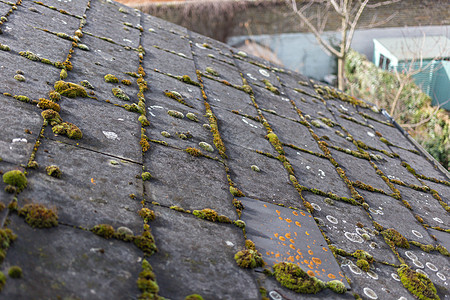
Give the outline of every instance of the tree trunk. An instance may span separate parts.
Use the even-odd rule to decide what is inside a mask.
[[[345,87],[345,56],[337,58],[338,62],[337,81],[338,83],[338,89],[344,91]]]

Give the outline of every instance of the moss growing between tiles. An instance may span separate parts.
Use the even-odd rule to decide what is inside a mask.
[[[25,188],[26,188],[28,181],[26,177],[22,171],[18,170],[12,170],[3,174],[3,182],[7,185],[4,189],[14,193],[15,191],[20,192]]]
[[[144,230],[141,236],[135,236],[133,241],[136,246],[143,251],[145,255],[150,256],[157,251],[157,248],[155,244],[154,238],[150,231],[150,227],[146,224],[144,224]]]
[[[186,300],[203,300],[203,297],[201,295],[197,294],[192,294],[187,296],[183,299]]]
[[[46,171],[47,175],[57,178],[61,178],[62,174],[62,173],[58,166],[52,165],[46,167]]]
[[[298,293],[315,294],[319,292],[327,286],[320,280],[315,277],[311,277],[298,266],[292,263],[281,262],[273,265],[274,272],[273,274],[278,282],[282,285]]]
[[[63,122],[59,124],[54,126],[53,126],[52,130],[55,134],[66,135],[68,138],[73,139],[81,139],[82,137],[82,133],[80,129],[75,125],[71,123],[67,122]]]
[[[91,230],[93,233],[106,239],[109,239],[113,237],[115,233],[115,232],[114,228],[110,225],[106,224],[101,224],[94,226]]]
[[[407,265],[403,264],[397,271],[398,274],[403,285],[416,297],[421,300],[440,300],[439,296],[437,295],[437,291],[431,280],[426,276],[411,269]]]
[[[151,210],[147,208],[142,208],[138,213],[140,217],[144,220],[144,223],[147,223],[154,220],[156,216],[155,215],[154,211]]]
[[[199,218],[214,222],[217,222],[219,219],[219,214],[215,211],[211,209],[206,208],[202,210],[194,210],[192,214]]]
[[[0,263],[3,262],[3,261],[6,256],[7,249],[8,249],[12,242],[16,240],[17,236],[10,229],[6,228],[2,228],[1,230],[0,228]]]
[[[168,97],[175,100],[180,103],[187,106],[191,107],[191,106],[187,104],[187,103],[183,98],[181,94],[175,91],[171,91],[165,90],[164,94]]]
[[[263,82],[265,85],[266,89],[267,89],[273,93],[277,95],[280,95],[280,91],[274,86],[273,85],[269,80],[265,79],[264,78]]]
[[[219,74],[216,70],[211,67],[206,67],[206,72],[212,75],[217,77],[218,75],[219,77]]]
[[[1,291],[6,283],[6,279],[7,279],[4,273],[0,271],[0,291]]]
[[[251,268],[264,267],[265,263],[262,257],[261,253],[254,249],[246,249],[240,251],[235,254],[234,258],[238,266],[242,268]]]
[[[111,74],[108,74],[104,76],[104,78],[105,82],[110,83],[119,83],[119,81],[117,77]]]
[[[54,83],[54,90],[63,96],[65,96],[69,98],[84,97],[88,97],[87,93],[83,86],[74,83],[62,81],[58,81]]]
[[[116,87],[117,88],[112,88],[113,95],[117,98],[124,101],[129,101],[130,99],[128,95],[121,89]]]
[[[184,114],[178,111],[172,110],[168,110],[167,113],[171,116],[175,118],[183,119],[184,118]]]
[[[11,266],[8,271],[8,273],[9,277],[14,278],[21,278],[23,274],[22,269],[18,266]]]
[[[409,243],[407,239],[397,231],[394,229],[392,227],[381,232],[387,242],[390,241],[399,247],[409,249]]]
[[[151,266],[145,258],[142,263],[142,270],[139,274],[137,282],[138,287],[142,293],[137,299],[144,300],[159,300],[164,298],[158,296],[159,288],[158,284],[156,282],[156,277],[153,271]]]
[[[270,140],[269,141],[278,152],[279,153],[282,155],[285,155],[285,153],[283,149],[282,145],[276,134],[272,132],[269,132],[266,137]]]
[[[231,194],[236,197],[245,197],[245,195],[242,191],[235,187],[230,185],[230,188],[229,189]]]
[[[141,174],[141,179],[142,177],[143,181],[147,181],[151,179],[152,177],[152,175],[148,172],[144,172]]]
[[[60,100],[61,99],[61,95],[58,92],[54,91],[50,91],[49,93],[49,97],[51,101],[56,102]]]
[[[40,97],[39,102],[37,105],[38,107],[45,110],[47,109],[51,109],[59,113],[60,111],[60,106],[56,103],[47,99],[43,98],[41,98]]]
[[[53,227],[58,225],[58,217],[55,209],[51,209],[46,207],[42,204],[26,204],[23,208],[19,210],[18,215],[24,217],[26,222],[32,227],[43,228],[48,228]]]

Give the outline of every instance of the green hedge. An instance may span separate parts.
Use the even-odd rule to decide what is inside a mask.
[[[398,92],[402,82],[404,84],[395,110],[392,117],[437,160],[448,170],[450,166],[450,113],[444,109],[440,109],[436,111],[436,107],[431,106],[431,98],[422,92],[410,77],[400,74],[400,79],[393,73],[378,68],[363,55],[354,51],[348,53],[346,61],[345,69],[347,81],[347,93],[375,104],[380,108],[385,108],[389,113],[395,97]],[[420,123],[424,123],[419,126],[414,126]]]

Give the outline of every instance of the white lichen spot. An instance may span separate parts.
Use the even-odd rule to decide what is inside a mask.
[[[399,275],[396,273],[391,273],[391,277],[396,281],[401,281]]]
[[[338,219],[333,216],[329,215],[327,215],[326,218],[330,223],[334,224],[338,224]]]
[[[340,103],[340,108],[345,111],[348,111],[348,109],[341,104]]]
[[[351,272],[357,275],[360,275],[362,272],[362,270],[357,266],[351,262],[348,266]]]
[[[12,138],[12,143],[27,143],[27,139],[23,138],[14,138],[13,140]]]
[[[123,41],[124,41],[131,44],[133,43],[131,40],[127,39],[123,39]]]
[[[251,79],[253,80],[257,80],[257,78],[256,78],[250,73],[245,74]]]
[[[413,260],[414,265],[420,268],[424,268],[424,267],[423,263],[418,260]]]
[[[356,228],[356,232],[360,235],[366,234],[368,233],[366,229],[362,228]]]
[[[243,117],[242,120],[243,122],[253,128],[258,128],[258,126],[252,124],[247,121],[245,117]]]
[[[368,276],[375,280],[378,280],[379,277],[378,274],[377,275],[374,271],[370,270],[366,272]]]
[[[306,169],[309,170],[312,168],[310,166],[306,166]]]
[[[364,241],[364,240],[359,234],[350,232],[345,232],[344,235],[347,239],[353,242],[358,243],[363,243]]]
[[[418,269],[414,270],[418,273],[422,273],[420,274],[424,275],[429,278],[428,274],[421,269]]]
[[[289,98],[281,97],[281,99],[287,102],[291,101],[288,99]]]
[[[371,137],[375,137],[375,134],[371,132],[369,132],[368,130],[367,135]]]
[[[214,100],[218,102],[221,102],[221,100],[217,98],[213,97],[213,101]]]
[[[235,244],[230,241],[227,241],[225,242],[227,246],[233,247],[234,245]]]
[[[103,134],[107,137],[106,138],[113,140],[120,140],[120,139],[116,133],[115,132],[103,131],[102,130]]]
[[[119,121],[125,121],[123,120],[125,119],[121,118],[116,119]]]
[[[321,207],[317,204],[315,203],[310,203],[311,205],[314,209],[315,210],[317,211],[321,211]]]
[[[271,296],[271,299],[276,300],[283,300],[283,298],[278,292],[273,290],[274,291],[270,291],[269,294],[270,298]]]
[[[373,299],[378,299],[378,296],[377,295],[371,288],[365,287],[363,290],[364,293],[368,298]]]
[[[441,219],[437,217],[433,218],[433,220],[437,222],[442,224],[443,223],[442,219]]]
[[[418,260],[418,258],[415,254],[410,251],[405,251],[405,254],[409,259],[414,260]]]
[[[399,299],[398,297],[398,300],[407,300],[407,298],[403,296],[402,295]]]
[[[264,76],[266,77],[270,77],[270,75],[268,71],[264,69],[259,69],[259,73]]]
[[[427,262],[425,265],[431,270],[435,272],[438,271],[438,268],[432,263],[431,262]]]
[[[195,43],[195,46],[199,48],[200,49],[206,50],[207,48],[203,46],[203,45],[199,43]]]
[[[443,281],[446,281],[446,276],[440,272],[438,272],[437,271],[436,276]]]
[[[423,235],[419,232],[415,230],[412,230],[412,232],[415,236],[419,238],[423,238]]]
[[[323,170],[319,169],[318,172],[319,172],[318,175],[321,179],[324,179],[325,177],[325,172]]]

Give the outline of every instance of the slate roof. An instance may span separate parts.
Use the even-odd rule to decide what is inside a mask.
[[[302,75],[282,69],[193,32],[110,1],[20,1],[13,3],[0,0],[1,29],[0,40],[0,168],[4,181],[0,181],[1,219],[0,271],[1,299],[151,299],[159,297],[178,300],[197,293],[205,299],[355,299],[413,299],[413,294],[434,296],[432,289],[423,290],[429,282],[418,273],[427,274],[441,299],[449,298],[450,266],[448,258],[450,221],[449,212],[450,189],[449,174],[439,168],[377,108],[312,81]],[[304,271],[295,273],[310,286],[329,287],[332,280],[340,280],[348,290],[340,295],[327,287],[315,294],[299,294],[279,284],[281,273],[273,274],[270,267],[283,261],[297,264]],[[242,255],[254,258],[239,263],[257,266],[259,251],[267,267],[241,268],[234,259]]]

